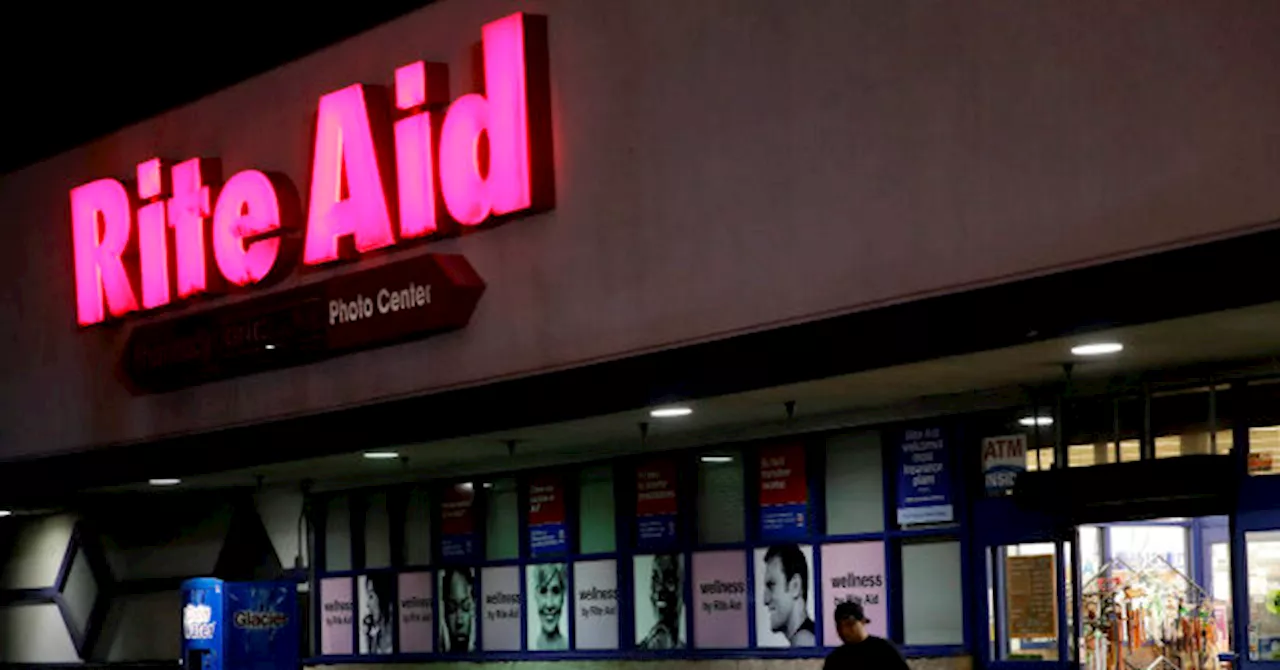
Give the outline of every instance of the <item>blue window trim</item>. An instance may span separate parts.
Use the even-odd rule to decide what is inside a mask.
[[[445,562],[441,554],[440,494],[445,488],[468,479],[414,482],[392,486],[332,492],[316,496],[315,510],[324,510],[332,497],[348,496],[351,513],[352,570],[324,571],[327,525],[317,522],[313,609],[317,625],[322,598],[318,588],[321,579],[387,572],[435,571],[452,564],[475,569],[477,598],[483,591],[483,569],[513,565],[521,568],[521,591],[525,589],[524,567],[535,563],[613,560],[618,574],[619,650],[527,651],[527,596],[520,634],[523,651],[458,654],[420,654],[317,656],[306,663],[389,663],[461,660],[472,661],[667,658],[695,659],[818,658],[831,651],[824,639],[826,611],[821,597],[822,545],[858,542],[881,542],[885,553],[886,604],[889,638],[902,641],[904,632],[901,563],[902,545],[912,542],[958,541],[961,553],[962,597],[968,603],[976,587],[962,577],[971,573],[967,481],[959,422],[952,417],[923,423],[943,428],[946,439],[954,522],[927,527],[898,528],[895,515],[898,459],[888,436],[898,429],[922,424],[916,421],[867,429],[880,431],[883,528],[877,532],[826,535],[823,531],[827,518],[825,468],[827,438],[841,431],[826,431],[702,447],[660,454],[642,454],[609,461],[615,502],[614,519],[615,551],[580,553],[580,493],[583,470],[600,468],[602,462],[475,476],[469,481],[515,479],[518,493],[518,558],[490,559],[487,554],[487,496],[478,484],[473,508],[474,559]],[[755,603],[755,550],[769,545],[760,535],[758,501],[759,449],[790,439],[804,446],[809,501],[806,532],[795,542],[812,547],[812,596],[818,646],[800,650],[759,648],[754,612],[747,613],[748,649],[720,650],[694,648],[696,619],[687,608],[693,601],[692,556],[708,551],[742,551],[746,562],[747,601]],[[676,463],[677,531],[669,552],[680,554],[685,565],[684,598],[686,609],[685,649],[659,652],[635,649],[633,588],[635,557],[656,553],[636,547],[635,469],[644,461],[669,458]],[[699,543],[698,539],[699,508],[697,495],[699,455],[729,449],[743,462],[744,537],[740,542]],[[564,483],[566,528],[570,537],[568,551],[561,556],[532,558],[528,547],[527,486],[532,479],[551,473]],[[375,490],[387,492],[391,525],[392,567],[364,570],[363,505],[355,503]],[[410,489],[425,487],[431,491],[431,565],[412,565],[403,563],[404,517],[401,511]],[[973,621],[966,610],[963,617],[963,643],[952,645],[903,645],[904,653],[914,657],[972,654]],[[438,588],[433,590],[436,612],[433,637],[439,638]],[[483,616],[476,618],[477,644],[483,639]],[[358,619],[352,624],[353,646],[357,650]],[[569,633],[576,646],[575,623],[571,615]],[[570,595],[573,588],[573,567],[568,572]],[[319,647],[319,625],[313,645]]]

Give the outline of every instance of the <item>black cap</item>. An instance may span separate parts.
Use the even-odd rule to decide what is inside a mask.
[[[838,622],[848,619],[852,619],[864,623],[870,623],[870,621],[866,616],[863,606],[860,602],[852,601],[846,601],[838,604],[834,612],[834,620]]]

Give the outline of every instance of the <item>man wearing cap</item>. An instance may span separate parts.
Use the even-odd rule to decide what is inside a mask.
[[[869,635],[866,630],[866,624],[871,622],[866,616],[862,604],[858,602],[842,602],[835,608],[834,619],[838,634],[844,644],[829,654],[824,663],[823,670],[908,670],[908,666],[898,649],[890,642],[882,638]]]

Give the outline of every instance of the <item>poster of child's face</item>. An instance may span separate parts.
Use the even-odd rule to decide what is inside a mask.
[[[395,605],[394,585],[396,577],[390,573],[364,575],[358,579],[360,615],[359,653],[377,655],[392,654],[394,649],[395,619],[394,609]]]
[[[476,650],[475,626],[477,611],[475,580],[475,571],[471,568],[445,568],[439,572],[440,622],[440,648],[442,653],[466,653]]]
[[[529,610],[526,616],[527,628],[527,643],[530,651],[561,651],[569,649],[569,612],[568,601],[567,564],[562,563],[533,564],[526,568],[526,603]]]
[[[816,627],[814,618],[816,594],[813,579],[812,546],[786,543],[755,550],[755,576],[757,639],[758,646],[775,648],[798,647],[812,647],[816,645]]]
[[[679,554],[659,554],[634,557],[634,570],[635,639],[638,649],[653,650],[680,649],[687,647],[686,632],[686,614],[683,603],[685,572],[683,556]]]

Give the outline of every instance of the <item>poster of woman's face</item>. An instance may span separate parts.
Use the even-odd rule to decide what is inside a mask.
[[[526,604],[530,611],[526,614],[528,647],[532,651],[560,651],[569,649],[569,608],[567,604],[568,589],[567,580],[567,565],[563,563],[529,565],[526,569]]]
[[[816,594],[813,579],[813,546],[785,543],[755,550],[755,577],[757,637],[757,646],[778,648],[793,647],[812,647],[816,645],[816,627],[814,619]]]
[[[445,568],[439,572],[440,615],[440,646],[442,653],[466,653],[476,650],[475,619],[478,611],[476,599],[475,578],[474,570],[470,568]]]
[[[361,576],[358,580],[359,588],[359,614],[360,626],[358,650],[360,654],[384,655],[393,653],[395,628],[396,621],[394,612],[395,600],[394,588],[395,582],[395,574],[387,573]]]
[[[686,613],[683,606],[685,570],[683,556],[679,554],[659,554],[647,556],[635,556],[634,565],[635,640],[638,648],[648,650],[680,649],[686,647]]]

